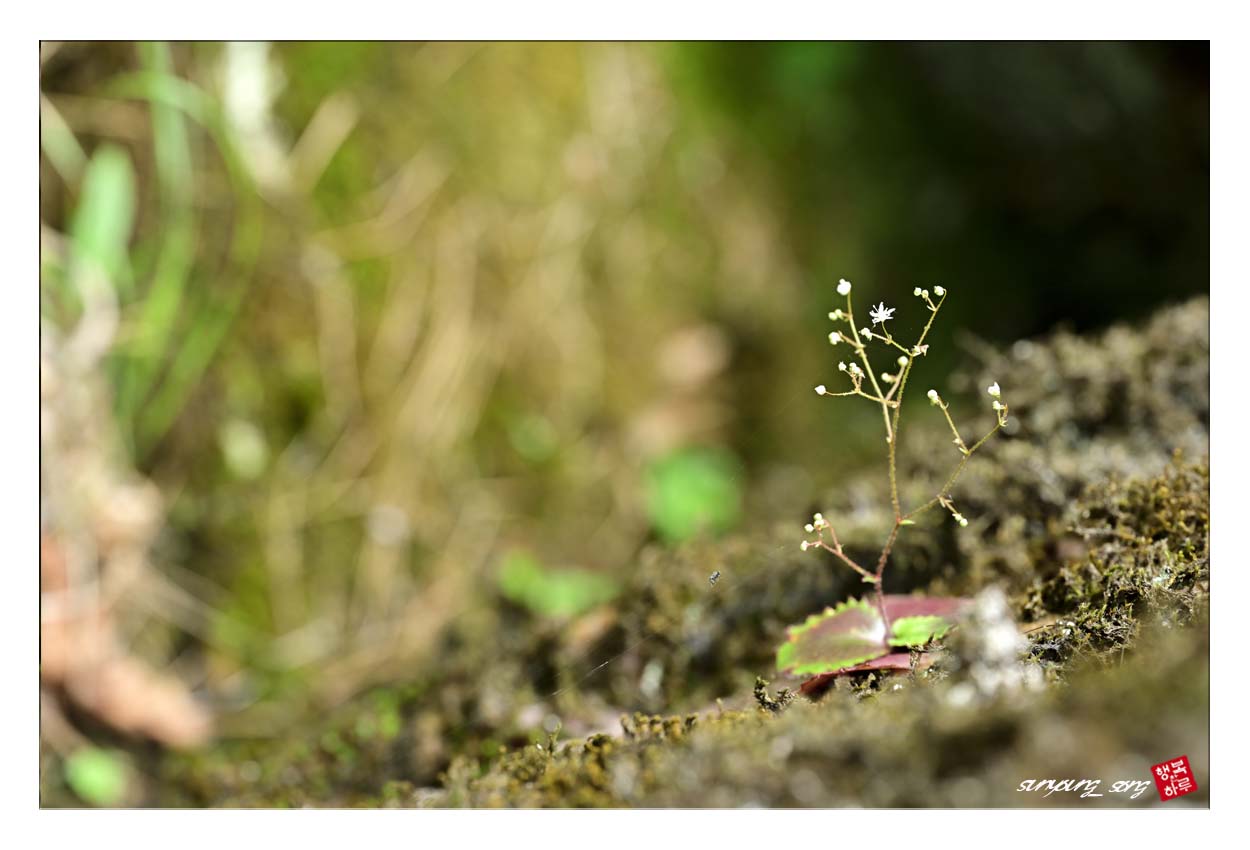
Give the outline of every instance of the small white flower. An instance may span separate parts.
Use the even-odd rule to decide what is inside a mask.
[[[909,360],[906,355],[900,355],[897,360],[900,367],[904,367],[908,364]]]
[[[828,318],[831,320],[836,321],[843,319],[844,317],[843,311],[839,309],[833,311],[828,314]]]
[[[989,395],[995,398],[1001,398],[1001,390],[999,385],[996,381],[986,389]]]
[[[913,293],[916,297],[920,297],[922,293],[922,289],[920,287],[916,287]]]
[[[825,395],[827,390],[825,385],[819,385],[814,388],[817,395]]]
[[[871,340],[873,337],[873,332],[868,328],[866,327],[861,329],[860,334],[866,339]]]
[[[813,523],[809,523],[804,526],[804,530],[808,533],[812,533],[815,529]]]
[[[961,516],[958,521],[961,527],[968,527],[968,520]]]
[[[830,343],[835,345],[839,343],[842,339],[840,332],[834,331],[829,334],[829,339]]]
[[[993,409],[996,411],[1000,411],[1004,409],[1004,408],[1000,401],[996,400],[993,403]]]
[[[843,371],[843,372],[847,371],[847,364],[843,361],[838,363],[838,367],[839,371]]]
[[[849,367],[850,374],[857,375],[863,377],[864,374],[862,369],[857,364],[853,363]]]
[[[935,389],[931,389],[927,392],[927,396],[930,400],[932,404],[936,405],[940,403],[940,397],[938,393]]]
[[[940,297],[942,297],[947,293],[943,286],[935,286],[933,291]]]
[[[873,320],[874,325],[879,324],[892,319],[895,308],[887,308],[882,302],[870,311],[870,316]]]
[[[824,523],[823,514],[818,512],[813,515],[813,519],[816,525],[820,525]]]
[[[840,279],[837,289],[838,294],[845,296],[851,292],[852,285],[847,279]]]

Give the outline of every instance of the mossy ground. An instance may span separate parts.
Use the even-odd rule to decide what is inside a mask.
[[[1045,798],[1017,792],[1020,781],[1031,778],[1101,778],[1106,786],[1117,780],[1148,778],[1151,761],[1186,753],[1205,761],[1207,665],[1200,631],[1194,641],[1152,640],[1142,645],[1143,652],[1112,672],[1084,670],[1067,686],[971,706],[952,700],[952,682],[934,683],[925,677],[892,679],[870,693],[846,683],[815,704],[799,698],[778,714],[764,708],[687,716],[633,718],[622,722],[624,736],[597,735],[552,752],[534,747],[504,756],[483,774],[466,762],[457,762],[446,776],[446,790],[413,798],[422,805],[786,807],[813,806],[1022,806],[1078,804],[1071,794]],[[1108,795],[1096,804],[1125,805],[1128,799]]]
[[[1081,515],[1106,519],[1115,536],[1016,597],[1012,611],[1022,620],[1042,618],[1048,625],[1028,631],[1029,655],[1045,672],[1046,687],[975,696],[975,657],[956,639],[935,666],[903,676],[845,678],[816,703],[757,688],[755,708],[664,717],[638,715],[621,719],[622,737],[596,735],[556,750],[535,746],[504,756],[484,771],[461,759],[445,775],[445,790],[413,798],[424,805],[519,806],[966,806],[1123,805],[1150,803],[1155,796],[1112,795],[1078,800],[1075,794],[1035,795],[1016,790],[1024,779],[1102,778],[1104,792],[1117,780],[1148,779],[1151,763],[1184,753],[1206,770],[1209,659],[1206,618],[1208,595],[1206,464],[1176,464],[1148,481],[1094,487],[1081,504]],[[1186,799],[1203,804],[1205,790]]]
[[[542,620],[503,601],[461,617],[444,637],[438,663],[399,688],[381,688],[329,713],[321,728],[281,740],[228,740],[197,754],[142,757],[154,805],[725,806],[1144,805],[1154,796],[1084,799],[1060,793],[1044,798],[1015,790],[1028,778],[1143,779],[1152,762],[1188,754],[1202,790],[1185,801],[1206,801],[1209,557],[1207,303],[1201,300],[1163,312],[1141,329],[1116,328],[1093,340],[1065,334],[1017,346],[963,379],[969,388],[999,380],[1012,405],[1013,426],[978,456],[954,492],[956,504],[974,523],[961,531],[934,512],[899,540],[888,576],[889,591],[971,595],[991,585],[1003,589],[1045,686],[986,694],[974,688],[976,660],[956,629],[936,665],[910,675],[845,679],[817,701],[769,696],[800,682],[772,676],[773,655],[786,626],[829,603],[863,592],[853,575],[820,555],[799,552],[793,516],[769,531],[645,550],[620,598],[572,620]],[[873,557],[887,526],[883,480],[857,478],[811,507],[842,518],[839,532],[849,551]],[[943,470],[950,435],[915,416],[906,438],[904,502],[922,497]],[[751,695],[759,675],[774,678],[771,689]]]

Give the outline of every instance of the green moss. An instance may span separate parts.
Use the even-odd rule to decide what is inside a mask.
[[[733,727],[759,723],[759,712],[725,712],[712,715],[662,716],[639,714],[621,718],[622,739],[601,733],[558,747],[536,745],[504,756],[488,771],[478,776],[469,763],[459,759],[444,777],[445,791],[425,796],[420,803],[425,806],[524,807],[618,807],[627,804],[636,787],[654,787],[663,779],[653,768],[667,746],[680,748],[703,726]]]
[[[423,805],[618,806],[1073,806],[1070,796],[1036,797],[1016,790],[1027,777],[1097,776],[1106,781],[1147,778],[1150,763],[1169,754],[1206,752],[1209,471],[1207,460],[1188,461],[1165,447],[1189,447],[1201,458],[1206,446],[1204,301],[1166,312],[1136,335],[1118,328],[1091,342],[1060,334],[1048,344],[1030,343],[994,367],[1003,386],[1021,386],[1015,434],[956,492],[956,501],[975,522],[967,531],[936,522],[908,531],[897,551],[903,589],[972,592],[996,582],[1012,592],[1012,616],[1041,624],[1028,633],[1032,657],[1048,671],[1043,690],[1012,690],[972,700],[979,660],[956,630],[938,664],[906,676],[865,675],[838,681],[819,703],[771,695],[762,679],[754,684],[758,711],[626,718],[619,739],[600,735],[554,752],[533,750],[501,759],[478,776],[465,769],[447,773],[445,790],[423,796]],[[666,684],[654,701],[669,706],[711,695],[699,685],[745,692],[744,673],[768,668],[761,652],[793,620],[856,590],[835,566],[791,551],[781,530],[772,541],[738,539],[648,554],[620,613],[627,649],[618,661],[579,687],[639,702],[638,674],[649,664],[664,664]],[[888,519],[867,508],[850,516],[842,536],[849,547],[870,548]],[[881,483],[865,480],[848,485],[860,505],[877,504]],[[936,438],[918,427],[916,464],[924,471]],[[1081,805],[1143,805],[1152,800],[1107,794]],[[705,586],[709,564],[724,572],[714,593]],[[1032,379],[1038,366],[1052,373],[1058,389]],[[1085,393],[1110,393],[1111,402],[1082,399]]]
[[[1173,463],[1155,478],[1123,482],[1116,480],[1092,487],[1077,508],[1081,523],[1075,528],[1091,549],[1085,557],[1065,564],[1052,576],[1035,580],[1024,593],[1021,608],[1031,620],[1058,620],[1038,630],[1033,641],[1038,657],[1057,662],[1080,650],[1098,654],[1120,649],[1133,640],[1140,621],[1149,617],[1168,627],[1191,624],[1205,612],[1209,595],[1209,462],[1185,463],[1179,453]]]
[[[944,576],[953,585],[972,588],[1003,579],[1016,591],[1083,552],[1087,543],[1073,530],[1085,523],[1075,505],[1093,487],[1115,478],[1122,481],[1155,477],[1178,448],[1191,458],[1202,458],[1208,450],[1209,410],[1209,304],[1205,298],[1164,310],[1139,329],[1119,325],[1096,337],[1080,337],[1062,331],[1049,340],[1017,342],[1004,356],[989,348],[980,353],[985,365],[960,383],[971,390],[999,380],[1013,410],[1006,436],[986,445],[954,491],[955,502],[973,523],[965,532],[951,534],[956,566]],[[935,443],[918,458],[940,457]]]
[[[774,713],[780,713],[794,700],[795,696],[789,689],[784,688],[778,693],[776,699],[770,696],[767,689],[768,682],[761,677],[757,677],[753,691],[753,696],[757,704],[762,709]]]
[[[238,738],[224,740],[203,751],[168,754],[155,765],[161,805],[272,807],[317,805],[368,806],[395,804],[419,784],[431,783],[446,763],[427,758],[429,750],[422,746],[422,720],[426,694],[417,688],[375,690],[323,719],[321,728],[295,729],[280,737]]]
[[[1110,671],[1082,665],[1068,686],[1000,697],[970,705],[957,698],[962,674],[916,675],[869,694],[844,682],[818,703],[798,699],[783,712],[767,710],[708,712],[691,717],[636,716],[622,720],[623,736],[595,735],[552,752],[534,747],[506,756],[481,775],[464,764],[447,773],[444,790],[420,797],[424,806],[701,806],[817,806],[1008,806],[1075,805],[1069,794],[1043,798],[1017,791],[1023,778],[1097,776],[1108,786],[1118,779],[1148,779],[1151,760],[1187,752],[1204,789],[1208,669],[1205,630],[1198,628],[1171,633],[1155,628],[1122,666]],[[1154,800],[1110,794],[1080,801],[1083,806],[1140,806]],[[1204,804],[1205,790],[1189,802]]]

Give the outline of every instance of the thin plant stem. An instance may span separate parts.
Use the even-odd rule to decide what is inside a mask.
[[[882,330],[869,335],[869,340],[877,338],[904,353],[900,371],[887,392],[883,392],[855,322],[849,290],[845,317],[851,327],[851,341],[875,392],[875,396],[862,390],[863,377],[851,372],[854,388],[849,392],[829,393],[821,386],[821,394],[839,397],[857,395],[865,397],[881,406],[888,448],[888,466],[891,501],[894,513],[894,521],[873,570],[869,571],[846,555],[833,527],[818,514],[816,518],[817,541],[804,541],[804,549],[815,544],[833,554],[873,586],[874,598],[888,634],[890,624],[883,591],[883,573],[902,526],[911,523],[915,517],[939,504],[946,506],[962,524],[967,524],[951,503],[949,493],[974,453],[1006,423],[1007,408],[997,401],[997,384],[992,391],[995,396],[996,423],[988,433],[969,448],[962,439],[946,404],[934,396],[954,436],[962,457],[935,497],[905,514],[899,500],[897,466],[897,448],[903,397],[916,358],[926,353],[925,341],[946,296],[942,290],[936,305],[924,290],[923,298],[931,313],[915,345],[909,349],[897,342],[882,323]],[[832,543],[825,541],[824,528],[829,528]]]
[[[861,389],[857,388],[846,392],[835,393],[827,391],[821,394],[827,397],[837,397],[860,396],[879,404],[889,405],[891,407],[897,406],[897,403],[892,401],[888,394],[883,398],[870,395],[864,392]]]
[[[869,581],[875,581],[874,575],[845,554],[835,536],[834,543],[832,546],[821,538],[817,541],[817,545],[834,555],[844,562],[844,563]]]
[[[967,451],[966,445],[961,437],[953,420],[949,413],[948,405],[944,402],[938,405],[941,409],[950,427],[955,438],[955,443],[965,455]]]
[[[960,476],[974,453],[1003,426],[1003,420],[1000,418],[989,432],[968,449],[966,453],[940,490],[938,495],[908,513],[903,517],[904,521],[912,519],[939,504]]]
[[[872,384],[877,396],[883,398],[884,394],[881,389],[868,357],[865,346],[861,342],[854,317],[850,293],[846,295],[847,303],[847,316],[851,329],[856,351],[862,361],[868,377]],[[886,405],[882,402],[882,412],[888,440],[892,442],[892,433],[889,412]]]

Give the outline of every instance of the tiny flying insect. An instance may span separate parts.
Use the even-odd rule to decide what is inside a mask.
[[[715,586],[721,576],[721,572],[718,570],[712,573],[709,577],[709,586]]]

